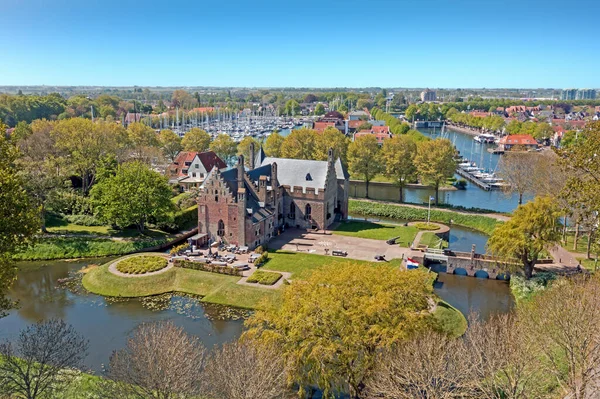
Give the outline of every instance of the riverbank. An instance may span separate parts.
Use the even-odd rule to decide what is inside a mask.
[[[446,125],[447,129],[461,133],[466,134],[473,136],[477,136],[481,134],[482,132],[478,130],[466,127],[462,127],[448,124]]]
[[[349,201],[349,210],[350,214],[371,217],[380,217],[400,220],[403,221],[423,221],[427,220],[428,208],[423,206],[366,200],[360,200],[354,199]],[[497,214],[481,214],[446,210],[432,207],[430,214],[430,221],[451,225],[455,224],[476,230],[489,235],[493,232],[497,225],[509,219],[508,216]]]

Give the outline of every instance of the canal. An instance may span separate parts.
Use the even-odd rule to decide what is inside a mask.
[[[62,279],[71,277],[79,270],[87,265],[104,263],[109,259],[90,259],[73,261],[28,262],[21,264],[17,279],[9,295],[19,302],[19,307],[0,320],[0,340],[16,338],[20,330],[35,322],[52,318],[60,318],[71,324],[89,339],[90,346],[86,366],[98,373],[107,362],[113,350],[123,347],[129,334],[139,325],[145,322],[169,320],[182,327],[189,333],[198,336],[207,348],[237,339],[243,331],[243,319],[220,318],[226,309],[181,296],[174,296],[160,307],[136,299],[113,301],[88,293],[77,285],[68,287],[61,283]],[[478,279],[469,277],[440,274],[440,278],[434,289],[440,297],[466,314],[471,310],[479,312],[484,319],[495,313],[509,311],[512,306],[512,299],[507,282]]]

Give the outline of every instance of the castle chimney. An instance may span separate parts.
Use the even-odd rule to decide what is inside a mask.
[[[244,181],[244,158],[243,154],[238,156],[237,169],[237,175],[238,187],[243,187],[242,185]]]
[[[250,145],[250,161],[249,159],[250,170],[254,170],[256,165],[255,164],[255,147],[254,142],[251,142]]]

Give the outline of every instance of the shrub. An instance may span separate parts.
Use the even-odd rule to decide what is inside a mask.
[[[262,271],[263,270],[256,270],[247,280],[248,283],[257,283],[263,285],[273,285],[283,276],[279,273]]]
[[[158,256],[145,255],[141,256],[133,256],[119,261],[116,267],[118,271],[128,274],[143,274],[157,271],[166,267],[168,262],[165,258]]]
[[[174,246],[170,251],[170,255],[175,255],[181,253],[186,250],[189,246],[188,244],[180,244],[182,245]]]
[[[71,223],[76,225],[87,226],[100,226],[104,225],[100,220],[93,216],[81,214],[75,215],[64,215],[64,219]]]
[[[257,268],[263,265],[268,259],[268,252],[264,251],[262,254],[259,258],[256,259],[254,263]]]
[[[176,267],[184,268],[215,273],[229,275],[238,276],[242,276],[242,271],[228,266],[221,266],[210,264],[205,263],[188,261],[184,260],[175,260],[174,265]]]
[[[420,230],[431,230],[431,231],[440,229],[439,228],[439,226],[435,224],[423,222],[417,222],[412,225]]]
[[[514,297],[517,301],[526,301],[534,297],[538,293],[546,289],[546,287],[557,277],[552,273],[536,273],[532,278],[528,280],[519,275],[511,275],[510,287]]]

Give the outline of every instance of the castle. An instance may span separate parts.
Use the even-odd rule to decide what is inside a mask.
[[[252,144],[249,168],[244,167],[244,157],[239,155],[236,167],[228,170],[222,171],[215,167],[207,175],[198,193],[198,243],[203,243],[209,240],[254,248],[267,242],[285,226],[307,229],[326,229],[337,219],[345,219],[348,215],[348,202],[349,176],[340,159],[334,159],[333,150],[329,150],[328,161],[303,160],[267,157],[261,147],[256,155]]]

